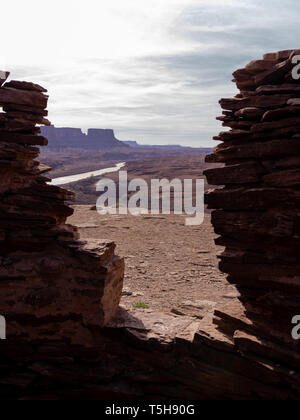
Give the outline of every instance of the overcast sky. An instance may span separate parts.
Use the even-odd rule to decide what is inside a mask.
[[[51,122],[57,126],[68,126],[86,128],[113,128],[120,140],[134,140],[146,144],[172,144],[177,143],[194,146],[213,146],[212,138],[220,129],[220,123],[214,120],[219,113],[218,98],[234,94],[235,87],[231,80],[233,71],[267,52],[283,49],[299,48],[300,30],[300,0],[83,0],[51,0],[51,2],[10,0],[1,6],[1,25],[2,39],[0,51],[0,67],[10,70],[12,78],[40,83],[49,90],[50,97],[49,108]]]

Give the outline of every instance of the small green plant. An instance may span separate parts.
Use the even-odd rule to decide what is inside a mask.
[[[152,218],[148,216],[143,216],[143,220],[149,220]]]
[[[102,221],[104,222],[100,222],[99,225],[104,226],[106,225],[106,222]]]
[[[149,309],[149,305],[148,305],[143,302],[140,302],[136,303],[132,306],[136,309]]]

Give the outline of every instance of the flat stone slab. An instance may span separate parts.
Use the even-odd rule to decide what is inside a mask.
[[[132,310],[128,311],[121,307],[119,307],[118,311],[109,323],[106,328],[119,329],[123,329],[136,336],[139,340],[146,341],[156,341],[163,345],[173,343],[176,337],[184,332],[192,323],[195,327],[195,319],[188,317],[177,316],[169,314],[165,314],[150,310]]]

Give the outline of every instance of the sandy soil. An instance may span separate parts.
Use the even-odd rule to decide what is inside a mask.
[[[75,212],[68,222],[78,226],[82,239],[95,238],[101,240],[105,239],[116,242],[118,255],[125,257],[126,263],[126,273],[122,304],[129,309],[137,304],[161,311],[194,316],[200,318],[208,312],[213,311],[216,306],[220,307],[238,295],[235,288],[227,283],[225,276],[218,270],[216,253],[223,251],[213,243],[215,236],[210,221],[210,215],[206,215],[205,221],[200,227],[191,227],[185,226],[185,217],[172,215],[168,216],[101,216],[88,205],[75,206]]]

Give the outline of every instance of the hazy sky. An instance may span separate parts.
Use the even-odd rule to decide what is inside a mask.
[[[300,0],[83,0],[54,0],[50,2],[10,0],[1,6],[1,25],[2,39],[0,53],[0,68],[11,70],[12,78],[37,82],[48,88],[50,96],[49,110],[51,122],[57,126],[69,126],[86,128],[113,128],[120,140],[136,140],[141,143],[164,144],[178,143],[195,146],[213,146],[211,139],[221,128],[215,117],[220,114],[218,103],[220,97],[231,96],[235,91],[231,73],[251,60],[262,57],[263,53],[282,49],[299,48],[300,30]]]

